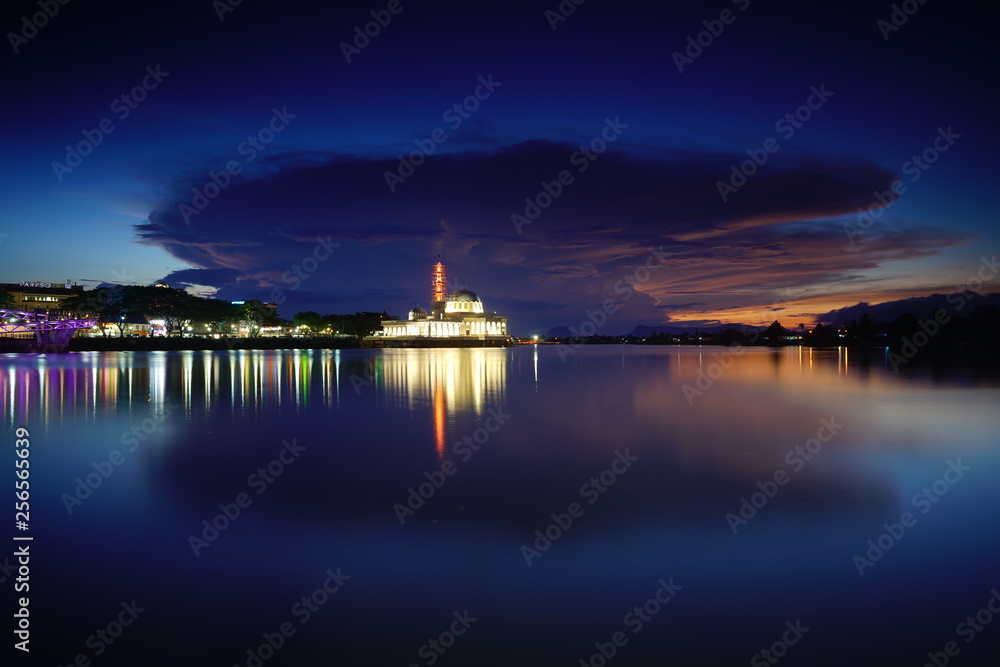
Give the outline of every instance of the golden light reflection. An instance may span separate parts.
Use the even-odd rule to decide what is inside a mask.
[[[503,405],[507,379],[509,351],[501,348],[439,348],[435,349],[384,349],[366,366],[371,375],[371,390],[379,392],[391,403],[418,413],[431,413],[434,443],[438,456],[443,456],[448,441],[460,434],[449,433],[449,428],[454,428],[456,416],[460,414],[484,415],[489,408]]]
[[[438,385],[434,389],[434,427],[436,450],[439,457],[443,457],[445,446],[445,411],[444,392],[442,386]]]
[[[635,413],[637,422],[662,424],[662,432],[670,434],[670,448],[688,463],[709,465],[762,476],[782,465],[784,453],[813,434],[819,418],[851,413],[864,416],[868,428],[884,428],[888,432],[913,420],[908,415],[914,402],[933,397],[944,405],[946,395],[962,396],[963,404],[972,396],[964,386],[929,393],[925,379],[893,374],[879,351],[873,349],[867,357],[856,352],[850,359],[848,349],[774,348],[747,348],[737,355],[722,347],[698,349],[684,348],[664,352],[660,361],[651,355],[648,368],[626,384],[610,386],[604,396],[608,405],[618,401]],[[846,436],[828,447],[830,451],[849,446],[854,440]],[[748,441],[771,443],[767,451],[747,447]],[[864,431],[856,424],[850,425],[857,431]]]
[[[405,405],[411,409],[426,409],[434,399],[436,387],[441,389],[447,413],[466,411],[480,414],[488,407],[497,405],[505,389],[507,366],[507,350],[500,348],[478,348],[466,349],[443,348],[439,349],[402,350],[386,349],[379,355],[376,369],[381,391],[390,401]]]

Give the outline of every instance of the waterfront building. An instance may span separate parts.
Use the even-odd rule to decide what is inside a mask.
[[[14,303],[7,308],[13,310],[51,315],[66,315],[60,304],[67,299],[81,295],[84,291],[84,287],[68,282],[51,282],[21,281],[17,283],[0,283],[0,292],[10,293],[13,297]]]
[[[418,305],[410,311],[406,320],[383,320],[381,331],[365,339],[368,343],[380,346],[496,346],[509,344],[510,339],[507,333],[507,317],[486,311],[482,299],[474,292],[464,289],[447,294],[445,268],[439,257],[431,273],[431,300],[429,313]]]

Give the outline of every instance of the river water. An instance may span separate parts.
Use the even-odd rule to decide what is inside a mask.
[[[10,505],[9,535],[32,536],[2,551],[4,587],[15,584],[14,550],[30,543],[31,651],[39,664],[150,665],[667,665],[672,664],[921,665],[950,649],[955,664],[979,664],[1000,639],[1000,568],[998,415],[1000,378],[975,368],[891,368],[880,351],[753,348],[586,346],[578,349],[543,345],[501,349],[247,351],[0,355],[0,393],[9,468],[15,470],[15,428],[26,429],[30,442],[30,528],[18,532]]]

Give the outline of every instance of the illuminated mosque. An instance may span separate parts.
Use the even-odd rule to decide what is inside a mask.
[[[510,339],[507,333],[507,318],[485,310],[481,299],[475,292],[465,289],[447,294],[445,268],[439,257],[432,270],[430,313],[418,306],[410,311],[406,320],[385,320],[379,333],[366,339],[380,346],[450,346],[454,345],[483,346],[507,345]]]

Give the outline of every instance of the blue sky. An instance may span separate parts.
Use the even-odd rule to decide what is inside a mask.
[[[581,322],[587,310],[616,295],[614,285],[661,245],[669,256],[619,309],[609,334],[646,324],[757,322],[781,294],[789,317],[812,321],[836,307],[952,291],[1000,246],[991,191],[996,135],[985,89],[993,62],[981,10],[960,4],[924,4],[885,40],[876,22],[891,17],[891,5],[813,7],[768,2],[602,3],[591,0],[552,29],[546,15],[558,2],[472,4],[409,2],[347,63],[341,47],[387,3],[344,3],[330,9],[306,2],[244,2],[220,19],[210,3],[65,5],[15,51],[10,39],[38,9],[36,3],[14,3],[3,13],[7,127],[0,226],[0,281],[166,282],[226,298],[283,296],[280,312],[384,310],[396,315],[429,300],[429,267],[440,252],[453,280],[481,293],[487,307],[510,316],[512,331],[526,333]],[[519,232],[510,218],[566,168],[575,178],[538,218]],[[898,178],[907,189],[853,244],[843,228]],[[717,183],[771,138],[780,148],[723,202]],[[240,170],[203,211],[185,220],[179,208],[232,160]],[[384,175],[440,127],[448,137],[392,191]],[[570,158],[616,117],[622,130],[582,173]],[[52,167],[107,118],[114,126],[71,173]],[[497,84],[453,131],[443,115],[490,76]],[[831,93],[789,137],[774,126],[821,87]],[[940,128],[957,136],[916,181],[905,163],[933,146]],[[312,255],[319,237],[340,245],[293,289],[288,272]],[[271,123],[276,109],[292,116],[251,161],[243,143]],[[707,46],[679,71],[675,60],[698,35]],[[125,119],[120,96],[148,84]]]

